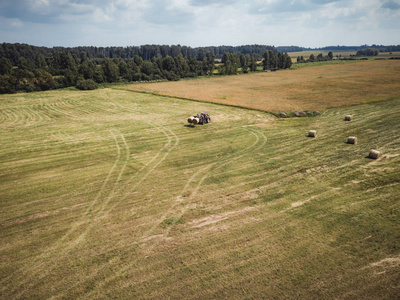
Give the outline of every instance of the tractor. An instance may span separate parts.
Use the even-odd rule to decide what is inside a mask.
[[[198,124],[201,125],[212,122],[211,121],[211,119],[208,113],[204,112],[201,112],[201,113],[194,116],[188,118],[188,123],[194,125]]]

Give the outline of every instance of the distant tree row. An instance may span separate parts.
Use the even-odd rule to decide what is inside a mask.
[[[297,63],[315,62],[326,61],[332,60],[333,58],[333,54],[331,51],[325,56],[321,53],[316,56],[313,54],[310,55],[308,59],[306,59],[302,56],[298,56],[297,59]]]
[[[73,54],[80,56],[81,51],[85,52],[88,58],[98,58],[102,59],[107,58],[114,59],[112,58],[133,59],[136,55],[145,60],[150,60],[154,58],[170,56],[174,58],[181,54],[185,58],[190,58],[195,57],[201,62],[211,52],[215,58],[221,58],[225,52],[230,53],[235,53],[239,56],[242,54],[247,54],[254,55],[258,60],[262,58],[263,53],[267,50],[272,50],[276,55],[277,51],[273,46],[261,45],[228,46],[208,47],[202,47],[192,48],[187,46],[175,45],[149,45],[122,47],[96,47],[92,46],[86,47],[55,47],[51,48],[45,47],[40,47],[24,44],[14,43],[16,44],[2,43],[0,46],[0,56],[9,59],[13,65],[17,64],[20,57],[28,58],[34,61],[40,53],[46,57],[57,52],[61,52]]]
[[[386,52],[389,52],[400,51],[400,45],[391,45],[386,48]]]
[[[341,45],[333,46],[329,46],[317,48],[310,48],[294,46],[280,46],[276,47],[276,50],[280,52],[290,52],[313,51],[344,51],[348,52],[362,50],[369,48],[378,50],[380,52],[389,52],[400,51],[400,45],[391,45],[387,46],[383,45],[378,45],[374,44],[372,45],[368,45],[364,44],[366,45],[356,46],[339,46]]]
[[[366,48],[368,49],[361,49],[356,52],[356,56],[377,56],[379,53],[380,52],[376,49],[370,48]]]
[[[222,65],[219,67],[218,72],[220,74],[229,75],[238,73],[238,70],[240,67],[243,73],[253,72],[257,71],[258,62],[255,55],[243,54],[239,55],[232,53],[224,53],[221,61]],[[263,70],[269,70],[286,69],[291,67],[292,63],[291,59],[287,53],[280,52],[276,55],[273,50],[268,50],[264,52],[262,63]]]

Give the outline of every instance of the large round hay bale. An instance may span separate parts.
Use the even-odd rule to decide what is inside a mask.
[[[351,115],[346,115],[345,117],[345,121],[352,121],[353,120],[353,116]]]
[[[381,152],[377,150],[370,150],[369,157],[373,159],[375,159],[379,158],[379,157],[381,154]]]
[[[192,124],[195,125],[199,123],[200,119],[196,117],[197,118],[193,118]]]
[[[357,144],[357,137],[351,136],[349,137],[348,138],[347,143],[350,144]]]
[[[317,135],[317,131],[315,130],[310,130],[308,136],[311,137],[316,137]]]
[[[283,118],[287,117],[287,114],[285,112],[281,112],[279,115],[279,117]]]
[[[190,125],[193,121],[194,117],[189,117],[188,119],[188,123],[190,123]]]

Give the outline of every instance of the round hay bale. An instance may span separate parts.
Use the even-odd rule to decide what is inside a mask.
[[[190,125],[193,121],[194,117],[189,117],[188,119],[188,123],[190,123]]]
[[[376,150],[371,150],[369,154],[369,158],[376,159],[380,157],[381,153],[380,151]]]
[[[353,116],[351,115],[346,115],[345,117],[345,121],[352,121],[353,120]]]
[[[286,116],[287,118],[287,114],[285,112],[281,112],[279,115],[279,117],[285,118]]]
[[[349,136],[351,137],[348,137],[347,143],[350,144],[357,144],[357,137]]]
[[[310,130],[308,136],[311,137],[316,137],[317,135],[317,131],[315,130]]]
[[[317,110],[316,110],[312,113],[315,115],[320,115],[320,112]]]
[[[200,119],[198,118],[193,118],[192,124],[195,125],[199,123]]]

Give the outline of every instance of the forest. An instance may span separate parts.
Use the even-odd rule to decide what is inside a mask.
[[[174,81],[184,78],[217,75],[231,75],[240,72],[244,73],[257,71],[257,66],[262,65],[262,70],[291,68],[291,60],[287,53],[278,52],[273,46],[251,45],[234,47],[230,46],[225,46],[201,48],[192,48],[184,46],[171,46],[149,45],[137,47],[81,47],[71,48],[55,47],[51,48],[39,47],[23,44],[14,44],[2,43],[0,47],[0,93],[12,93],[20,91],[28,92],[62,88],[74,86],[83,90],[96,89],[99,84],[108,83],[165,80]]]

